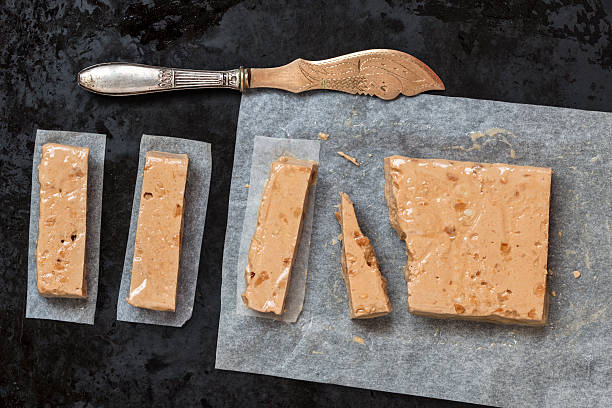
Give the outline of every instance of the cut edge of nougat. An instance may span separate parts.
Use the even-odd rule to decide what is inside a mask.
[[[145,162],[148,157],[163,158],[172,158],[176,159],[185,160],[187,163],[187,167],[189,164],[189,157],[187,154],[179,153],[173,153],[154,150],[151,150],[146,152],[145,157]]]
[[[282,162],[288,164],[305,166],[311,168],[311,176],[309,182],[309,190],[312,185],[317,183],[316,182],[318,174],[318,162],[311,160],[301,159],[286,155],[282,155],[276,159],[272,164],[275,162]],[[308,195],[305,199],[308,200]]]
[[[398,156],[389,156],[384,159],[384,163],[385,185],[384,189],[385,199],[388,207],[390,224],[397,233],[402,241],[406,238],[405,234],[399,226],[397,204],[393,192],[393,182],[391,174],[390,164],[390,160],[394,157],[400,157]]]
[[[540,327],[544,326],[547,322],[548,310],[548,303],[549,301],[547,293],[544,300],[543,320],[526,319],[510,318],[493,314],[489,315],[469,316],[465,316],[454,314],[441,314],[415,310],[409,306],[410,313],[419,316],[441,319],[463,320],[467,320],[492,323],[508,325],[516,325]]]

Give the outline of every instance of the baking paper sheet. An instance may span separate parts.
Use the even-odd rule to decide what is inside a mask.
[[[138,170],[133,202],[131,219],[123,270],[117,306],[117,320],[123,321],[179,327],[183,326],[192,316],[206,214],[212,166],[211,145],[205,142],[162,136],[143,135],[140,146]],[[185,194],[184,221],[177,293],[176,312],[156,311],[134,307],[128,304],[126,300],[129,294],[133,256],[142,184],[142,180],[145,156],[148,151],[158,151],[189,155],[189,163]]]
[[[270,313],[263,313],[247,308],[240,297],[246,287],[244,275],[251,241],[257,225],[257,216],[262,194],[270,172],[270,164],[282,155],[319,162],[319,140],[282,139],[259,136],[255,137],[251,163],[248,194],[236,271],[237,277],[236,293],[237,311],[240,314],[260,317],[288,322],[295,322],[301,313],[306,287],[309,252],[315,201],[316,183],[311,186],[309,193],[308,204],[304,217],[301,238],[294,262],[285,303],[285,312],[280,316]]]
[[[612,237],[612,141],[612,114],[558,108],[426,95],[386,102],[373,98],[326,92],[297,95],[272,91],[246,93],[242,100],[237,135],[224,254],[223,275],[216,367],[226,369],[387,391],[502,406],[538,407],[545,406],[612,406],[612,301],[611,257]],[[407,292],[403,271],[406,260],[405,245],[390,226],[384,195],[383,158],[395,153],[414,157],[513,163],[553,168],[549,253],[549,289],[557,295],[551,298],[549,322],[544,328],[505,326],[469,321],[449,321],[412,316],[407,309]],[[329,134],[329,140],[321,142],[319,173],[308,272],[308,283],[302,314],[296,323],[289,325],[262,319],[253,319],[236,313],[236,269],[249,176],[249,167],[254,135],[315,140],[319,131]],[[348,316],[348,302],[340,266],[341,243],[334,243],[340,230],[334,217],[334,205],[338,204],[338,190],[348,193],[354,202],[360,226],[372,243],[387,283],[393,312],[387,316],[367,321],[351,321]],[[339,150],[356,157],[361,165],[357,167],[335,154]],[[571,274],[575,269],[583,274],[578,280]]]
[[[98,285],[101,217],[106,136],[101,134],[62,131],[42,130],[37,130],[33,157],[32,184],[30,215],[28,264],[28,279],[26,309],[26,318],[33,318],[55,320],[88,324],[94,324]],[[36,243],[38,235],[38,226],[40,195],[40,186],[38,178],[38,167],[41,160],[42,146],[47,143],[56,143],[84,147],[88,147],[90,151],[88,162],[86,238],[86,265],[87,299],[46,298],[38,294],[36,272]]]

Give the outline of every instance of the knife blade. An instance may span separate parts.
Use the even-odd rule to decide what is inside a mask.
[[[374,49],[349,54],[325,60],[315,61],[297,59],[287,65],[271,68],[242,68],[226,71],[191,70],[118,62],[98,64],[82,70],[78,75],[78,84],[88,91],[107,95],[120,96],[185,89],[218,88],[229,88],[243,92],[249,89],[260,88],[274,88],[296,93],[319,89],[374,96],[387,100],[393,99],[400,94],[411,96],[430,90],[445,90],[444,84],[431,68],[417,58],[401,51],[384,49]]]

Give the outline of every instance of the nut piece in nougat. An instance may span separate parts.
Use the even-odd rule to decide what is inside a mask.
[[[353,204],[348,195],[344,193],[340,193],[341,200],[339,209],[336,215],[342,231],[342,253],[341,260],[343,277],[346,285],[349,301],[350,319],[358,319],[373,318],[391,313],[391,306],[386,291],[386,280],[381,274],[374,250],[369,240],[362,232],[357,221]]]
[[[86,238],[87,194],[88,164],[89,148],[49,143],[42,146],[42,156],[38,170],[40,186],[40,200],[38,234],[36,253],[37,269],[37,287],[40,294],[46,297],[87,298],[87,287],[85,273]]]
[[[299,243],[309,190],[316,177],[317,164],[312,161],[299,160],[282,156],[271,164],[269,177],[264,188],[258,212],[256,229],[252,239],[248,255],[248,263],[245,270],[246,288],[242,296],[243,301],[247,307],[262,312],[272,312],[278,315],[283,313],[285,300],[292,267]]]
[[[408,288],[408,306],[412,313],[433,317],[471,319],[513,324],[544,325],[547,319],[548,303],[546,285],[551,169],[503,164],[483,164],[435,159],[415,159],[399,156],[385,157],[385,192],[391,224],[406,244],[408,259],[405,271]]]
[[[187,155],[152,151],[146,153],[135,243],[129,296],[127,300],[132,306],[161,311],[175,311],[183,225],[184,199],[189,159]]]

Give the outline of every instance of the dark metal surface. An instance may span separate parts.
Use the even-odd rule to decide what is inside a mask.
[[[298,57],[317,60],[367,48],[391,48],[406,51],[428,64],[443,80],[450,95],[608,111],[612,111],[612,7],[601,1],[478,1],[470,8],[451,1],[374,2],[228,1],[176,1],[162,0],[131,3],[116,0],[34,1],[0,0],[0,223],[2,244],[0,248],[0,367],[0,405],[12,406],[248,406],[258,404],[269,406],[456,406],[451,402],[213,370],[219,311],[220,274],[228,195],[240,95],[226,89],[117,99],[92,94],[79,89],[74,78],[82,68],[102,61],[124,61],[189,68],[228,69],[242,64],[261,67],[281,65]],[[207,141],[213,144],[213,173],[193,319],[182,329],[122,323],[114,319],[128,229],[141,133],[177,136]],[[100,279],[95,326],[24,319],[30,186],[34,140],[36,128],[89,131],[107,134]]]

